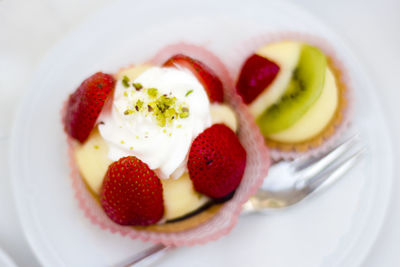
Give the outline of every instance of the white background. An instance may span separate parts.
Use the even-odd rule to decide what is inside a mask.
[[[23,235],[15,210],[7,163],[8,155],[8,137],[17,105],[32,77],[34,71],[48,50],[73,29],[92,12],[106,5],[110,0],[0,0],[0,248],[4,249],[20,266],[35,266],[39,265],[27,244]],[[376,86],[378,99],[383,105],[392,135],[396,160],[400,158],[400,142],[397,138],[400,134],[399,104],[400,94],[400,0],[334,0],[291,0],[312,13],[323,21],[341,36],[360,61]],[[380,266],[400,266],[399,246],[400,242],[400,198],[396,193],[400,187],[400,181],[394,181],[392,202],[383,228],[377,241],[363,266],[367,267]],[[399,178],[400,167],[396,166],[395,175]]]

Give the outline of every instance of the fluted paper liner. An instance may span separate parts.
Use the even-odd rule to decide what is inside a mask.
[[[232,199],[222,204],[215,205],[195,216],[184,220],[179,224],[172,226],[172,224],[158,225],[146,227],[138,227],[122,226],[115,223],[107,217],[95,197],[91,194],[80,175],[74,159],[74,151],[75,141],[68,137],[69,162],[71,169],[71,176],[73,188],[80,207],[92,223],[113,233],[117,233],[135,239],[176,246],[201,244],[218,238],[229,233],[237,222],[243,205],[251,195],[255,193],[266,176],[270,162],[268,150],[264,143],[264,139],[246,107],[239,96],[235,93],[233,81],[222,62],[211,53],[200,47],[183,43],[167,46],[148,62],[159,65],[174,54],[181,53],[200,60],[216,72],[224,84],[224,100],[236,110],[239,124],[238,136],[247,153],[246,169],[243,178]],[[65,114],[66,105],[61,113]]]

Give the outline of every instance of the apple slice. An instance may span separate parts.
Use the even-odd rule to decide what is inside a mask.
[[[80,144],[75,147],[75,157],[78,168],[81,175],[94,194],[99,194],[102,183],[106,172],[109,166],[112,162],[108,157],[108,145],[101,136],[96,127],[91,133],[88,138],[84,144]]]
[[[163,190],[164,207],[165,209],[164,217],[166,220],[170,220],[178,218],[190,213],[198,209],[204,205],[208,202],[209,198],[195,191],[191,180],[189,177],[188,173],[184,173],[180,178],[176,179],[161,179]]]
[[[220,123],[224,124],[229,127],[232,131],[236,132],[238,127],[238,123],[235,112],[232,109],[232,108],[227,105],[223,104],[211,104],[210,109],[212,124],[216,124]]]

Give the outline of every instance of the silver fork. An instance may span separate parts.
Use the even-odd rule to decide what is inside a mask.
[[[276,210],[281,210],[292,206],[300,202],[314,192],[322,190],[335,182],[347,172],[357,161],[365,151],[364,147],[358,144],[358,135],[353,135],[345,141],[322,156],[315,158],[300,158],[293,161],[282,161],[275,164],[270,167],[268,177],[264,182],[256,194],[250,197],[248,201],[243,206],[243,214],[258,212],[266,212]],[[157,244],[114,266],[115,267],[125,267],[132,266],[139,263],[149,263],[160,257],[173,248],[172,246],[166,246],[161,244]]]

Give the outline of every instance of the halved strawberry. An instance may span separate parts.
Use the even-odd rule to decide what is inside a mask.
[[[115,86],[115,80],[111,75],[100,72],[98,72],[86,79],[68,99],[67,108],[64,120],[65,128],[68,134],[82,143],[85,141],[94,127],[97,119],[103,107],[106,100]]]
[[[246,104],[250,103],[270,85],[277,75],[280,69],[280,67],[275,63],[263,57],[254,54],[247,59],[242,67],[236,87],[238,93]]]
[[[188,165],[189,174],[195,188],[199,192],[214,198],[220,198],[234,191],[238,186],[242,179],[246,164],[246,152],[235,133],[229,128],[222,124],[215,124],[196,137],[192,144],[189,154]]]
[[[104,179],[100,194],[100,202],[105,212],[111,220],[121,225],[140,225],[144,226],[153,224],[159,221],[162,217],[164,213],[163,196],[162,186],[160,181],[156,174],[143,162],[133,156],[129,156],[120,159],[110,165]]]
[[[202,84],[206,90],[211,103],[212,102],[223,102],[223,86],[221,81],[215,73],[215,72],[200,61],[187,56],[182,54],[178,54],[173,56],[164,63],[163,66],[171,67],[178,66],[186,68],[190,70],[197,78]]]

